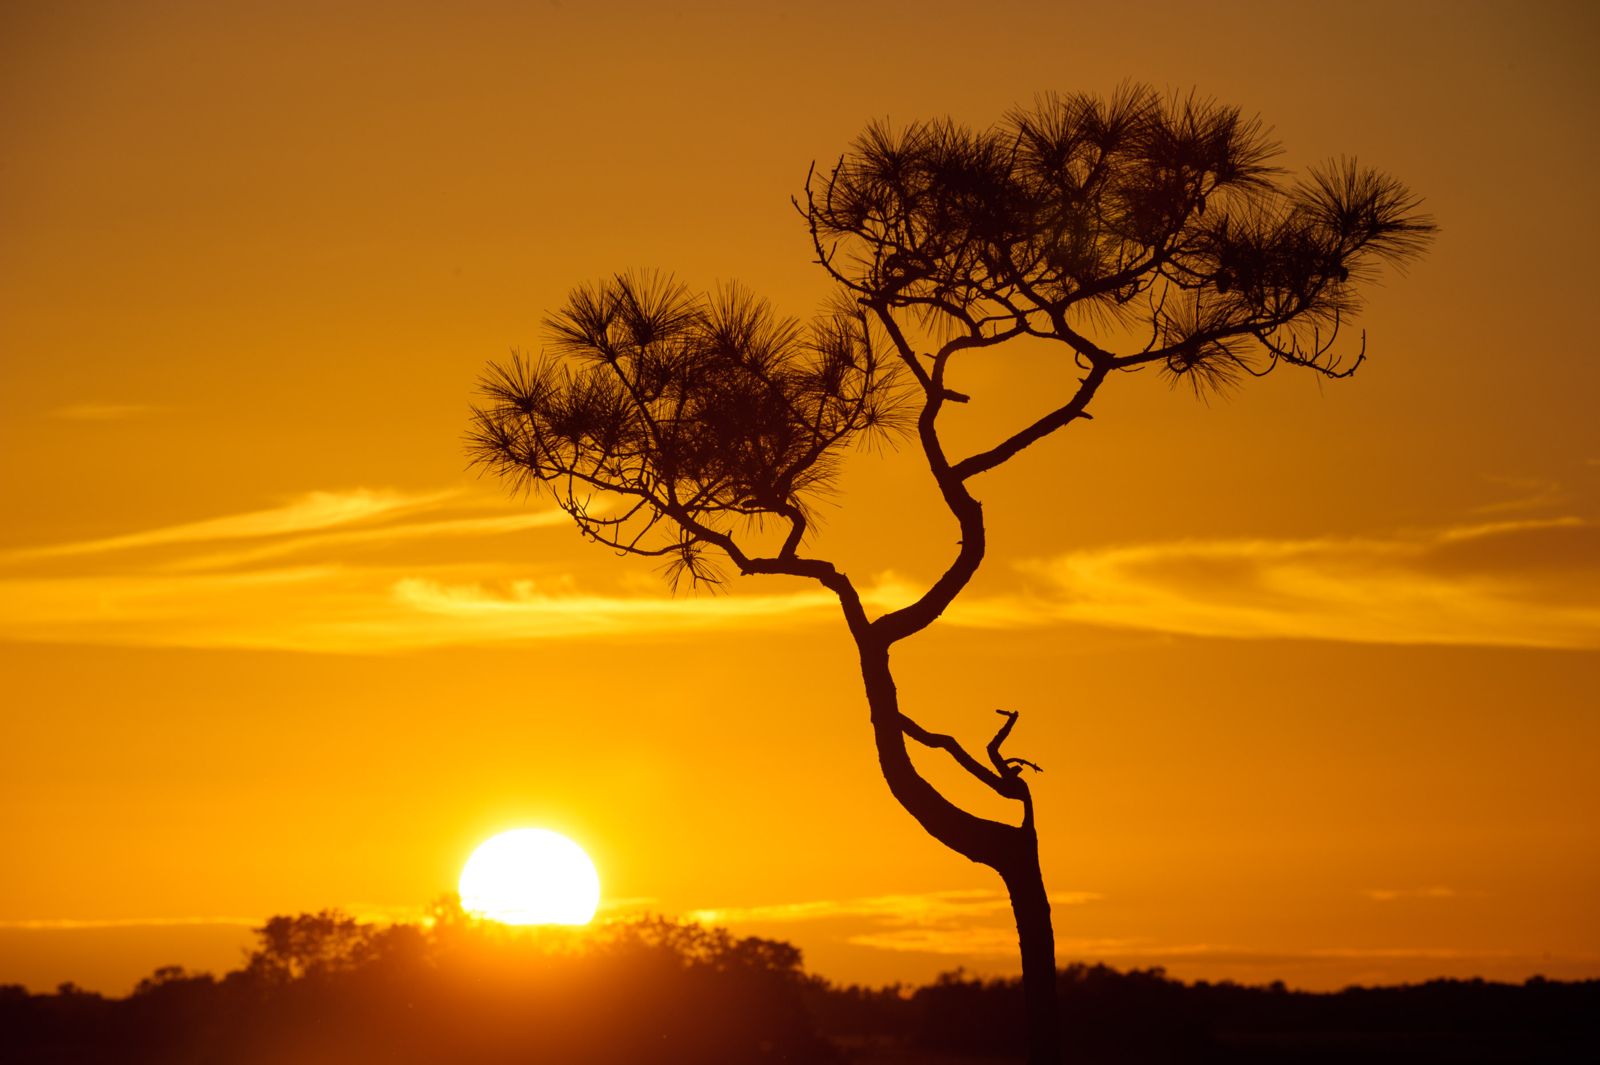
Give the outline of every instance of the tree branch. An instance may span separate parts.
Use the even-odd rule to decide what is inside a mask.
[[[985,765],[973,756],[952,736],[932,732],[921,726],[902,712],[900,716],[901,728],[907,736],[926,747],[944,750],[966,771],[998,794],[1011,799],[1024,800],[1027,796],[1027,789],[1015,772],[999,773]]]
[[[685,514],[668,511],[667,515],[693,536],[722,550],[743,575],[783,575],[815,580],[834,593],[839,598],[850,632],[859,639],[865,635],[870,627],[859,593],[847,576],[828,561],[785,555],[774,557],[751,556],[745,553],[731,535],[704,525]]]
[[[1104,361],[1091,364],[1090,372],[1081,382],[1078,390],[1071,401],[1046,415],[991,449],[969,457],[955,464],[950,471],[961,482],[1000,465],[1033,443],[1077,419],[1092,419],[1085,409],[1110,371]]]
[[[1002,716],[1005,720],[987,747],[987,753],[998,774],[1019,792],[1016,796],[1024,805],[1023,827],[1031,826],[1033,818],[1033,805],[1031,799],[1031,792],[1022,776],[1021,771],[1024,767],[1032,769],[1036,772],[1043,772],[1037,764],[1022,758],[1004,757],[1001,752],[1001,747],[1013,728],[1019,716],[1019,712],[997,709],[996,713]]]

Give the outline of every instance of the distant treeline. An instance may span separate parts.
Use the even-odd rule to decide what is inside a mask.
[[[1074,964],[1058,973],[1066,1061],[1083,1065],[1117,1065],[1317,1063],[1321,1065],[1529,1065],[1600,1062],[1600,980],[1561,982],[1534,978],[1520,985],[1473,980],[1435,980],[1423,984],[1317,993],[1223,982],[1187,984],[1167,977],[1161,968],[1120,972],[1107,966]],[[897,1042],[943,1060],[1020,1061],[1023,1055],[1021,980],[977,980],[950,973],[898,1000],[899,1025],[871,1030],[872,1018],[888,1017],[897,1003],[879,991],[827,988],[812,1006],[820,1027],[842,1045]]]
[[[973,980],[955,972],[925,987],[839,988],[803,971],[800,952],[789,944],[654,917],[579,930],[519,930],[467,919],[453,906],[439,905],[422,925],[368,926],[336,911],[270,919],[257,933],[258,945],[243,967],[220,978],[171,967],[157,970],[124,999],[112,999],[64,985],[51,995],[0,986],[0,1060],[17,1063],[139,1063],[228,1065],[390,1063],[612,1065],[715,1065],[751,1062],[842,1063],[979,1062],[1020,1059],[1022,999],[1018,980]],[[1068,1055],[1073,1063],[1301,1062],[1516,1063],[1600,1061],[1600,981],[1566,983],[1534,979],[1520,986],[1464,980],[1317,994],[1267,987],[1177,982],[1158,969],[1127,972],[1075,964],[1059,974]]]

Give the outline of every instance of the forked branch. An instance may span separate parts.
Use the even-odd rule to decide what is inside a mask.
[[[1019,712],[997,709],[996,713],[1004,717],[1005,721],[987,747],[988,754],[997,771],[1003,776],[1010,777],[1019,776],[1022,768],[1026,767],[1038,772],[1043,772],[1037,764],[1022,758],[1002,756],[1000,748],[1014,726],[1019,716]]]
[[[1031,798],[1025,782],[1020,779],[1020,766],[1009,765],[1012,761],[1032,766],[1021,759],[1003,759],[999,752],[999,747],[1015,722],[1016,713],[999,711],[1009,717],[987,748],[994,768],[981,762],[963,747],[953,736],[932,732],[902,713],[901,727],[906,736],[927,747],[946,751],[959,766],[999,795],[1022,802],[1031,814]]]

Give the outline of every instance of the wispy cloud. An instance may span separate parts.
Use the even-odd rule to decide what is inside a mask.
[[[1010,901],[1005,894],[985,889],[966,889],[914,894],[903,894],[703,909],[689,913],[691,919],[709,923],[782,923],[847,917],[880,919],[897,923],[920,924],[965,920],[1010,912]],[[1101,900],[1103,896],[1096,892],[1078,891],[1050,894],[1052,905],[1077,905]]]
[[[801,582],[751,582],[729,596],[672,596],[663,588],[579,582],[545,551],[518,563],[481,550],[483,539],[548,528],[551,537],[569,534],[567,515],[454,491],[353,490],[309,492],[274,507],[67,543],[31,546],[0,553],[0,638],[163,646],[221,647],[362,653],[533,640],[825,623],[837,619],[838,603],[829,593]],[[1575,517],[1490,523],[1358,538],[1184,540],[1088,548],[1020,565],[1027,584],[1013,593],[962,597],[945,617],[953,625],[1013,630],[1076,623],[1117,629],[1245,639],[1294,638],[1378,643],[1600,648],[1600,526]],[[884,572],[861,589],[869,609],[888,609],[913,600],[922,581]]]
[[[110,576],[0,581],[7,608],[0,616],[0,638],[127,645],[245,648],[341,653],[382,653],[426,648],[593,636],[661,634],[716,627],[733,628],[797,623],[825,617],[838,608],[818,593],[685,599],[657,596],[588,594],[578,590],[545,590],[531,581],[509,581],[503,590],[410,575],[415,568],[321,565],[224,574]]]
[[[97,403],[83,403],[58,407],[47,412],[48,417],[65,420],[80,421],[118,421],[148,416],[164,412],[167,408],[158,406],[137,404]]]
[[[0,930],[63,931],[204,926],[225,926],[254,927],[262,924],[263,920],[258,917],[218,916],[171,916],[167,917],[72,918],[12,919],[0,920]]]
[[[23,548],[0,554],[1,638],[140,645],[247,648],[356,653],[602,635],[629,635],[802,622],[837,613],[836,599],[814,587],[752,595],[672,597],[664,586],[645,591],[585,589],[561,570],[536,582],[527,573],[548,567],[484,557],[479,544],[486,538],[542,529],[570,532],[570,518],[555,508],[532,509],[494,497],[468,497],[460,490],[428,492],[358,489],[307,493],[275,507],[93,539]]]
[[[1488,515],[1535,511],[1558,506],[1570,499],[1571,494],[1559,480],[1542,477],[1515,477],[1489,476],[1485,479],[1505,492],[1505,497],[1473,508],[1473,513]]]
[[[108,553],[163,546],[287,536],[395,516],[430,507],[459,494],[451,491],[419,494],[379,490],[358,489],[340,492],[314,491],[272,508],[95,539],[20,549],[0,555],[0,561],[14,562]]]
[[[808,623],[837,615],[837,599],[819,588],[773,582],[766,593],[675,597],[664,586],[587,588],[561,569],[532,561],[518,564],[481,551],[481,540],[544,528],[570,536],[570,518],[555,507],[538,508],[454,490],[429,492],[357,489],[306,493],[279,506],[93,539],[21,548],[0,554],[0,638],[155,646],[246,648],[345,653],[382,653],[433,647]],[[863,590],[871,604],[909,595],[904,588],[888,583]]]
[[[1017,616],[1205,636],[1240,638],[1298,638],[1393,644],[1444,644],[1600,649],[1600,526],[1575,517],[1535,521],[1510,521],[1366,538],[1184,540],[1081,550],[1022,567],[1042,588],[1034,598],[1016,603]]]
[[[825,926],[781,935],[803,935],[809,940],[830,936],[850,945],[891,952],[929,955],[982,966],[1013,968],[1019,946],[1008,899],[1004,892],[972,889],[702,909],[685,916],[704,923],[760,930],[792,924]],[[1463,948],[1396,945],[1349,947],[1308,946],[1294,949],[1267,950],[1247,945],[1207,942],[1175,942],[1139,935],[1056,937],[1057,956],[1063,964],[1069,961],[1100,961],[1121,965],[1190,963],[1268,972],[1286,967],[1325,967],[1354,962],[1432,963],[1513,959],[1518,956]],[[1051,902],[1056,909],[1102,902],[1106,896],[1092,890],[1052,893]],[[1444,898],[1456,894],[1446,887],[1366,892],[1372,898]]]
[[[165,916],[136,916],[85,918],[72,917],[0,919],[0,930],[35,931],[88,931],[145,928],[210,927],[256,928],[265,925],[267,918],[262,916],[216,915],[169,915]],[[343,912],[366,924],[414,923],[424,919],[427,910],[422,906],[356,902],[338,907]]]
[[[655,896],[626,896],[614,898],[603,897],[598,907],[599,912],[610,916],[625,917],[640,915],[659,908],[659,899]]]
[[[1367,889],[1361,893],[1366,897],[1377,902],[1388,902],[1412,899],[1427,900],[1448,899],[1458,897],[1458,892],[1447,886],[1431,886],[1427,887],[1396,889]]]
[[[909,951],[945,955],[1013,957],[1018,948],[1007,894],[990,890],[975,889],[793,902],[700,910],[687,914],[691,919],[716,925],[761,927],[797,923],[829,923],[842,927],[841,939],[853,945],[893,951]],[[1088,890],[1052,893],[1049,898],[1055,908],[1099,902],[1105,896]]]
[[[976,956],[1010,957],[1019,951],[1017,931],[997,926],[974,927],[911,927],[877,930],[848,936],[846,941],[853,945],[888,951],[971,957]]]
[[[499,535],[541,528],[564,527],[570,524],[570,518],[558,509],[521,513],[425,521],[415,521],[372,528],[356,528],[280,538],[248,548],[190,556],[170,564],[173,570],[203,570],[232,568],[308,551],[423,541],[439,541]]]
[[[888,951],[967,957],[989,957],[1011,961],[1020,949],[1015,928],[998,925],[889,928],[852,935],[847,940],[850,944]],[[1133,938],[1058,938],[1056,942],[1057,955],[1060,960],[1119,958],[1170,957],[1208,949],[1204,946],[1176,947]]]
[[[1533,970],[1550,966],[1556,959],[1508,950],[1408,945],[1265,948],[1227,943],[1171,942],[1148,937],[1056,937],[1056,951],[1059,964],[1071,962],[1103,963],[1119,966],[1181,966],[1190,970],[1253,973],[1258,980],[1294,973],[1303,978],[1319,970],[1351,973],[1376,966],[1388,975],[1368,975],[1364,978],[1378,982],[1403,978],[1430,978],[1450,969],[1470,971],[1480,976],[1489,965],[1524,965]],[[847,937],[850,944],[887,951],[929,954],[1013,969],[1018,948],[1015,930],[1003,926],[887,929]],[[1567,955],[1558,960],[1563,964],[1593,964],[1593,956]],[[1350,976],[1333,983],[1352,982]]]
[[[517,639],[676,630],[793,621],[805,615],[838,610],[837,600],[825,591],[804,591],[785,594],[682,598],[654,595],[621,596],[587,594],[572,590],[546,591],[533,581],[517,580],[498,592],[476,584],[452,585],[420,578],[407,578],[392,586],[395,599],[419,614],[453,626],[458,634],[476,633],[483,639]]]

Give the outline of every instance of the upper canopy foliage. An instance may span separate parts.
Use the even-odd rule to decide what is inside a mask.
[[[1338,374],[1331,336],[1356,305],[1355,287],[1378,261],[1401,262],[1418,254],[1434,227],[1396,180],[1348,161],[1326,166],[1299,183],[1285,183],[1269,162],[1278,150],[1239,110],[1192,98],[1165,100],[1149,88],[1129,88],[1104,101],[1088,95],[1046,96],[992,128],[976,132],[947,121],[914,124],[899,132],[873,125],[828,176],[809,180],[804,203],[819,257],[836,279],[873,307],[915,309],[946,331],[988,340],[1026,334],[1068,341],[1082,360],[1115,359],[1118,369],[1155,361],[1201,385],[1226,383],[1242,372],[1262,373],[1279,358]],[[1109,323],[1139,326],[1150,340],[1144,349],[1116,356],[1083,336],[1089,326]]]
[[[1202,391],[1266,372],[1281,362],[1344,377],[1364,358],[1364,337],[1352,360],[1333,350],[1342,323],[1357,307],[1357,288],[1380,263],[1402,263],[1420,253],[1435,228],[1403,185],[1378,172],[1340,161],[1291,182],[1270,164],[1277,148],[1234,108],[1134,87],[1103,100],[1085,95],[1044,97],[990,129],[974,131],[947,121],[871,127],[829,173],[808,177],[802,209],[820,262],[840,286],[840,302],[808,326],[781,317],[739,288],[699,297],[668,278],[624,275],[576,291],[548,324],[553,343],[542,357],[491,367],[470,441],[476,461],[518,484],[548,488],[588,535],[621,551],[663,557],[672,576],[716,581],[704,550],[716,547],[743,570],[811,575],[839,590],[849,584],[831,566],[796,555],[809,524],[808,501],[832,478],[843,450],[861,438],[914,424],[934,475],[963,528],[963,555],[915,615],[930,620],[969,577],[982,553],[980,517],[963,483],[1079,417],[1109,373],[1153,364]],[[951,357],[1024,335],[1064,344],[1086,375],[1059,407],[987,450],[958,460],[945,457],[935,424],[942,404],[967,399],[944,384]],[[778,521],[783,544],[771,558],[748,555],[734,535],[765,519]]]

